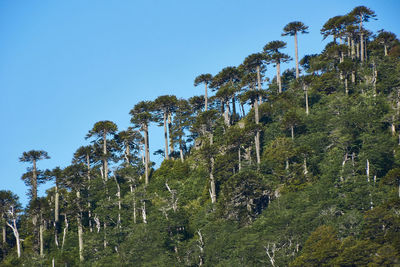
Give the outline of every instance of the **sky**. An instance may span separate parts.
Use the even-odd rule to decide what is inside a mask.
[[[0,134],[0,190],[10,190],[18,195],[25,206],[28,201],[26,194],[28,189],[20,178],[30,164],[19,162],[19,158],[25,150],[46,150],[51,158],[38,162],[38,168],[42,170],[68,166],[76,149],[90,143],[84,137],[97,121],[108,120],[115,122],[121,131],[130,126],[130,111],[137,102],[144,100],[154,100],[157,96],[171,94],[184,98],[203,94],[203,87],[196,88],[192,85],[195,77],[203,73],[210,73],[214,75],[227,66],[238,66],[249,54],[260,52],[266,43],[273,40],[283,40],[289,44],[284,52],[294,57],[294,47],[292,37],[281,37],[282,29],[288,22],[300,20],[309,27],[309,34],[299,36],[299,57],[320,52],[326,44],[319,32],[323,24],[331,17],[348,13],[356,6],[365,5],[376,12],[378,20],[365,23],[367,28],[374,31],[385,29],[400,36],[400,0],[373,1],[349,0],[324,1],[308,0],[297,1],[293,0],[272,1],[268,0],[206,0],[198,1],[178,0],[162,1],[151,0],[141,1],[129,0],[107,1],[98,0],[40,1],[19,1],[5,0],[0,2],[0,119],[2,127]],[[163,148],[162,127],[151,126],[150,131],[150,152]],[[40,195],[52,184],[40,185]],[[275,73],[272,66],[266,73],[271,79]],[[151,154],[151,159],[159,163],[161,158]],[[283,69],[295,67],[292,62],[283,66]]]

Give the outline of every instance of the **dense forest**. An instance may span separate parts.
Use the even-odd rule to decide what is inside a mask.
[[[24,209],[13,192],[0,190],[0,205],[2,236],[0,258],[2,266],[365,266],[400,266],[400,42],[393,33],[383,30],[374,33],[367,29],[368,21],[376,18],[375,12],[364,6],[357,6],[347,14],[329,18],[320,31],[323,37],[331,40],[321,53],[298,58],[298,34],[308,34],[308,26],[299,21],[290,22],[282,30],[282,40],[271,40],[257,52],[246,57],[239,66],[228,66],[215,75],[202,74],[194,79],[194,84],[203,95],[180,99],[173,95],[162,95],[151,101],[140,101],[129,111],[132,127],[121,130],[111,121],[100,121],[88,128],[87,145],[77,148],[69,167],[40,170],[40,162],[52,156],[42,150],[21,151],[20,162],[28,167],[22,177],[29,191],[30,202]],[[157,169],[148,150],[152,135],[148,128],[152,123],[164,128],[165,146],[154,153],[165,157]],[[47,181],[55,184],[42,196],[38,196],[38,187]],[[284,52],[286,42],[295,42],[295,51]],[[281,72],[281,64],[292,61],[294,68]],[[267,66],[277,71],[275,77],[265,77]]]

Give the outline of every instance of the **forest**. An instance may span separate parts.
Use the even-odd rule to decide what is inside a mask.
[[[366,6],[357,6],[347,14],[329,18],[320,30],[322,38],[331,40],[320,53],[298,58],[298,35],[308,33],[309,27],[300,21],[289,22],[282,30],[282,40],[267,41],[264,47],[245,58],[240,66],[227,66],[214,75],[205,73],[193,78],[196,91],[204,93],[185,100],[169,94],[134,104],[130,111],[131,127],[121,130],[114,122],[105,120],[88,126],[85,145],[76,149],[69,166],[40,169],[40,163],[52,156],[42,149],[22,151],[19,160],[28,170],[20,177],[26,183],[30,203],[23,208],[14,192],[0,190],[1,235],[0,266],[336,266],[400,266],[400,42],[394,33],[386,30],[375,32],[368,30],[368,21],[377,19],[377,14]],[[149,144],[152,139],[149,125],[162,126],[165,145],[153,154],[164,156],[159,168],[151,159]],[[38,186],[51,182],[53,186],[42,196],[38,196]],[[295,51],[284,52],[287,42],[295,42]],[[281,72],[281,64],[289,62],[295,67]],[[266,67],[276,70],[275,77],[266,77]]]

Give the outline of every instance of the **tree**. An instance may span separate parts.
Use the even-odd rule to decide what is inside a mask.
[[[385,31],[381,30],[383,31],[380,31],[378,36],[376,37],[375,41],[384,46],[384,55],[386,56],[388,55],[388,51],[394,43],[396,39],[396,35],[394,33]]]
[[[134,130],[132,127],[128,127],[128,129],[124,131],[120,131],[116,136],[116,140],[119,145],[123,150],[123,156],[122,156],[127,167],[131,164],[132,160],[133,157],[132,152],[137,152],[139,151],[139,147],[143,142],[143,138],[139,131]]]
[[[286,47],[286,43],[282,41],[271,41],[264,46],[264,53],[266,53],[268,60],[276,65],[277,75],[277,82],[280,94],[282,91],[282,85],[280,71],[280,64],[288,62],[291,58],[286,54],[280,52],[279,49],[283,49]]]
[[[47,152],[46,152],[42,150],[31,150],[27,152],[23,152],[23,155],[18,159],[22,162],[27,162],[32,163],[32,167],[28,173],[22,177],[23,180],[31,186],[31,200],[34,200],[33,201],[37,199],[37,195],[38,179],[42,178],[37,168],[37,161],[45,159],[50,159]]]
[[[144,132],[145,154],[145,182],[147,186],[149,179],[149,166],[150,162],[149,153],[149,138],[148,129],[150,122],[154,119],[150,112],[152,108],[152,102],[148,101],[141,101],[135,105],[133,109],[129,113],[131,116],[131,123],[135,124],[133,128],[138,128]]]
[[[360,52],[361,56],[361,62],[365,61],[364,60],[364,39],[363,22],[368,22],[370,18],[375,18],[376,16],[375,12],[372,10],[364,6],[357,6],[350,12],[350,16],[353,16],[356,20],[357,23],[359,23],[360,40],[361,50]]]
[[[282,36],[288,36],[286,35],[294,36],[295,47],[295,51],[296,71],[296,79],[300,78],[299,77],[299,72],[298,53],[298,49],[297,34],[300,33],[308,33],[307,28],[308,30],[308,26],[304,25],[302,22],[298,21],[294,21],[287,24],[283,29],[284,33],[283,32]]]
[[[103,169],[102,168],[103,173],[102,175],[105,182],[108,178],[108,174],[109,170],[108,165],[108,158],[109,156],[107,148],[107,136],[110,135],[115,135],[118,130],[117,125],[111,121],[100,121],[94,124],[93,128],[89,131],[86,137],[86,139],[93,137],[94,137],[99,140],[101,140],[103,149],[102,153]]]
[[[208,109],[208,86],[211,82],[213,78],[213,76],[212,75],[207,73],[208,74],[202,74],[196,77],[194,81],[194,86],[198,86],[199,84],[204,83],[205,87],[205,103],[204,101],[205,111],[209,110]]]
[[[2,190],[0,192],[0,218],[4,224],[2,225],[3,229],[2,233],[3,237],[3,247],[6,242],[6,225],[12,229],[16,241],[17,253],[19,259],[21,256],[21,241],[17,225],[18,215],[19,211],[20,213],[21,206],[18,200],[18,196],[17,196],[10,191]]]
[[[154,108],[155,114],[154,118],[158,121],[163,121],[164,129],[164,138],[165,142],[164,155],[165,159],[169,160],[168,143],[168,129],[167,120],[172,114],[175,110],[176,108],[177,100],[176,96],[172,95],[163,95],[165,96],[160,96],[155,99],[154,102]]]
[[[186,146],[186,142],[184,141],[185,131],[188,130],[192,122],[193,122],[192,111],[191,107],[188,101],[183,99],[179,99],[177,104],[177,108],[173,122],[171,130],[172,130],[172,136],[171,134],[172,140],[171,142],[176,140],[178,142],[180,157],[182,162],[184,162],[184,155],[183,151]]]

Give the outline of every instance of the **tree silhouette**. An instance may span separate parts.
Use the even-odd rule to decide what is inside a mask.
[[[295,51],[296,71],[296,79],[300,78],[299,77],[299,72],[298,53],[298,44],[297,37],[298,33],[308,33],[307,28],[308,30],[308,26],[304,25],[302,22],[298,21],[294,21],[287,24],[283,29],[284,33],[283,32],[282,36],[288,36],[286,35],[294,36],[295,47]]]

